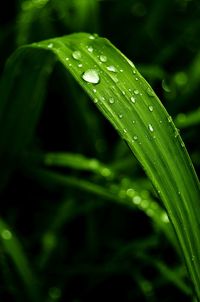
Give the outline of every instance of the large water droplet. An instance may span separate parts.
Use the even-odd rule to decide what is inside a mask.
[[[88,70],[84,72],[82,76],[83,80],[84,80],[89,83],[96,84],[98,84],[100,82],[100,78],[98,72],[94,69],[88,69]]]
[[[148,127],[151,132],[155,131],[154,130],[154,129],[150,123],[148,126]]]
[[[82,56],[81,52],[79,51],[75,51],[72,53],[72,57],[77,60],[80,60]]]
[[[107,61],[107,57],[104,55],[100,55],[100,61],[102,62],[106,62]]]
[[[137,90],[134,90],[134,94],[138,95],[139,94],[139,90],[135,89]]]
[[[111,71],[112,72],[117,72],[116,68],[112,65],[111,66],[107,66],[107,70]]]

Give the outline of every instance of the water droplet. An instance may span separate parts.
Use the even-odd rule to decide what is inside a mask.
[[[137,71],[133,70],[133,74],[136,74],[136,72]]]
[[[110,66],[105,67],[108,68],[106,69],[112,72],[117,72],[116,68],[112,65]]]
[[[148,127],[151,132],[155,131],[154,130],[151,124],[149,124]]]
[[[94,40],[95,38],[92,34],[91,36],[90,34],[89,39]]]
[[[120,72],[123,72],[123,69],[120,69]]]
[[[171,123],[172,121],[172,117],[170,116],[168,116],[168,122]]]
[[[93,89],[93,92],[96,93],[98,91],[95,89]]]
[[[100,55],[100,61],[102,62],[106,62],[107,61],[107,57],[104,55]]]
[[[134,94],[138,95],[139,94],[139,90],[134,90]]]
[[[133,119],[132,123],[135,124],[135,121]]]
[[[154,93],[152,89],[148,87],[147,90],[147,94],[152,97],[154,97]]]
[[[88,46],[88,48],[87,48],[89,52],[91,52],[92,54],[93,50],[93,47],[92,46]]]
[[[153,110],[153,106],[150,106],[148,107],[150,112],[154,111]]]
[[[177,128],[175,131],[174,137],[177,138],[179,134],[179,130]]]
[[[135,66],[133,63],[133,62],[128,59],[127,60],[130,66],[131,65],[132,67],[136,67]]]
[[[138,140],[138,137],[135,135],[133,138],[135,141]]]
[[[53,48],[53,43],[49,43],[48,46],[48,48]]]
[[[122,94],[125,95],[126,94],[125,91],[122,91]]]
[[[98,103],[98,99],[96,97],[94,100],[94,103]]]
[[[66,57],[65,60],[68,61],[69,59],[69,57]]]
[[[118,115],[121,120],[123,117],[123,116],[124,115],[120,114]]]
[[[122,130],[124,131],[122,132],[127,133],[127,130],[125,129]]]
[[[135,80],[138,81],[138,78],[136,76]]]
[[[109,101],[110,104],[113,104],[114,103],[114,99],[112,98],[110,98]]]
[[[137,205],[140,204],[141,200],[141,197],[139,196],[134,196],[133,199],[133,203]]]
[[[132,95],[131,100],[131,102],[135,103],[136,101],[134,97]]]
[[[78,64],[78,66],[80,69],[83,65],[82,64]]]
[[[9,240],[12,239],[12,234],[8,229],[4,229],[1,233],[1,237],[5,240]]]
[[[181,146],[184,147],[185,147],[185,145],[183,141],[181,141]]]
[[[79,51],[75,51],[72,53],[72,57],[77,60],[80,60],[82,56],[81,52]]]
[[[83,80],[89,83],[96,84],[97,84],[101,81],[100,80],[98,73],[95,69],[88,69],[88,70],[84,72],[82,76]]]

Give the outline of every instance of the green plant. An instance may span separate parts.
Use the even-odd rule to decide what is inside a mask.
[[[93,14],[92,25],[98,32],[98,2],[83,1],[81,6],[77,2],[47,1],[28,1],[22,1],[22,8],[17,17],[18,21],[16,39],[18,45],[29,43],[18,48],[8,61],[0,83],[0,178],[1,198],[4,203],[0,227],[2,255],[0,260],[3,282],[15,301],[43,301],[66,300],[90,301],[91,297],[97,301],[102,300],[100,292],[105,283],[112,287],[115,281],[109,281],[111,277],[129,275],[135,286],[135,292],[130,285],[130,293],[126,276],[120,279],[123,300],[143,300],[152,302],[162,299],[167,284],[173,285],[187,299],[192,296],[199,301],[200,297],[200,277],[199,262],[200,258],[199,221],[199,206],[200,194],[198,177],[176,126],[186,129],[189,137],[195,137],[192,126],[199,125],[199,111],[191,107],[188,114],[178,114],[173,121],[151,87],[139,73],[143,73],[154,86],[157,80],[162,80],[164,95],[169,102],[166,106],[170,112],[169,104],[175,107],[187,101],[198,86],[199,56],[195,58],[188,72],[176,72],[169,80],[162,62],[177,47],[178,42],[170,48],[163,47],[163,54],[158,55],[157,64],[139,66],[140,71],[116,48],[107,40],[95,34],[77,33],[47,40],[43,38],[57,35],[56,26],[51,26],[49,21],[53,14],[58,14],[60,24],[75,31],[89,28],[88,15]],[[155,2],[151,16],[144,27],[150,35],[155,35],[156,17],[162,15],[168,5]],[[199,163],[198,149],[188,146],[197,171]],[[111,291],[109,299],[119,298],[118,289],[114,284],[116,290]],[[142,7],[135,5],[132,10],[138,14],[142,14]],[[176,88],[181,99],[172,105],[171,100],[177,100]],[[112,124],[121,138],[116,135],[106,120]],[[39,24],[40,30],[36,39],[34,30]],[[120,240],[115,234],[115,228],[118,234],[125,231]],[[20,291],[25,286],[26,294],[21,298]],[[143,167],[153,186],[146,177],[138,163]],[[171,293],[170,299],[176,299],[176,294]],[[102,112],[106,119],[102,118],[96,107]],[[133,227],[128,227],[129,215]],[[0,295],[6,299],[6,294],[0,290]],[[191,83],[190,87],[186,85],[189,76]],[[131,239],[127,240],[125,234],[129,234]],[[85,95],[77,83],[86,91]],[[41,42],[30,43],[32,39]],[[174,115],[181,110],[174,109]],[[182,262],[186,264],[188,275]],[[94,103],[89,103],[88,96]],[[70,20],[73,11],[74,17]]]
[[[27,143],[27,139],[33,131],[38,117],[38,108],[41,108],[41,99],[36,101],[32,92],[37,85],[39,90],[36,95],[41,95],[41,84],[40,77],[44,55],[41,50],[48,49],[56,55],[60,61],[72,74],[78,82],[86,91],[128,144],[144,168],[162,199],[172,223],[187,265],[188,270],[196,292],[197,297],[200,297],[199,290],[199,258],[200,244],[198,236],[199,215],[198,215],[200,191],[198,181],[180,136],[170,117],[166,112],[151,88],[137,71],[134,65],[110,44],[105,40],[88,34],[76,34],[68,37],[59,38],[34,44],[30,46],[21,48],[9,61],[3,86],[7,85],[6,89],[2,90],[4,94],[1,98],[1,110],[3,117],[1,125],[1,137],[3,143],[1,149],[1,162],[6,164],[6,174],[8,170],[8,162],[13,163],[17,155],[23,150]],[[24,80],[20,79],[19,69],[24,77],[28,77],[24,72],[24,60],[27,64],[26,57],[31,56],[31,63],[38,48],[40,53],[36,55],[39,68],[27,82],[27,95],[33,95],[28,104],[26,99],[22,99],[21,94],[22,89],[19,84],[24,85]],[[12,104],[13,96],[9,94],[12,90],[15,94],[14,104]],[[37,112],[33,116],[33,111],[28,112],[27,106]],[[10,104],[10,108],[5,110],[6,104]],[[19,121],[23,121],[23,129]],[[26,122],[22,119],[26,115]],[[18,87],[14,86],[18,81]],[[11,150],[10,155],[7,150]]]

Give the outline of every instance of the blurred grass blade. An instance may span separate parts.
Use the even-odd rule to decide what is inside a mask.
[[[177,127],[181,128],[185,128],[193,126],[200,124],[200,108],[197,109],[191,112],[184,114],[182,113],[178,114],[175,120],[175,123]]]
[[[96,159],[92,158],[88,158],[80,154],[70,153],[64,153],[59,152],[55,153],[37,154],[32,154],[28,153],[23,155],[22,157],[22,161],[27,160],[27,163],[33,165],[33,163],[43,165],[53,168],[53,167],[70,168],[77,170],[88,171],[98,174],[105,177],[112,177],[114,173],[110,169],[110,168],[102,163]]]
[[[183,142],[172,120],[149,85],[138,72],[133,64],[108,41],[88,34],[80,33],[37,43],[20,48],[10,60],[9,66],[30,56],[30,61],[36,53],[38,64],[43,65],[44,55],[42,60],[41,49],[49,50],[73,76],[88,94],[97,106],[129,145],[131,149],[145,170],[158,192],[166,208],[178,238],[195,292],[200,302],[200,238],[199,234],[200,216],[200,196],[199,183],[190,159]],[[3,113],[4,120],[0,119],[0,136],[5,142],[5,135],[8,135],[11,149],[22,135],[24,129],[17,130],[13,128],[11,132],[9,125],[13,119],[8,122],[8,116],[5,109]],[[23,112],[13,109],[19,120],[25,115],[30,120],[30,110],[26,107],[28,102],[21,95]],[[13,98],[8,94],[3,96],[3,103],[10,104],[10,108],[16,107],[12,104]],[[1,158],[0,164],[10,148],[4,143],[0,150],[5,155]],[[27,76],[27,95],[33,81],[28,82]],[[24,146],[21,139],[20,147],[14,150],[19,152]],[[11,83],[7,88],[12,91]],[[17,126],[17,117],[13,125]],[[12,74],[11,70],[6,72]]]
[[[15,236],[14,235],[9,229],[6,223],[1,219],[0,220],[0,237],[1,245],[3,246],[3,250],[9,255],[13,263],[16,268],[17,273],[19,274],[25,286],[25,288],[29,297],[30,301],[36,302],[39,301],[39,294],[36,285],[36,280],[31,270],[27,259],[19,242]],[[22,295],[22,301],[24,298],[22,293]]]

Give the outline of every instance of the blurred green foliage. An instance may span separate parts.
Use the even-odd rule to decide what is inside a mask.
[[[39,123],[28,147],[16,161],[18,165],[1,194],[0,241],[0,297],[2,301],[73,301],[110,301],[117,299],[123,301],[190,301],[190,288],[183,263],[180,263],[179,251],[167,216],[154,189],[125,144],[96,109],[77,85],[58,64],[54,68],[47,85],[42,82],[46,99]],[[200,42],[200,3],[196,0],[154,0],[150,1],[118,0],[113,1],[79,0],[14,0],[11,6],[8,1],[0,13],[0,45],[1,49],[0,68],[2,73],[7,58],[18,47],[25,44],[80,31],[94,32],[109,38],[116,46],[132,60],[154,89],[169,112],[175,118],[198,173],[200,167],[199,142]],[[26,98],[26,76],[24,76],[24,94]]]

